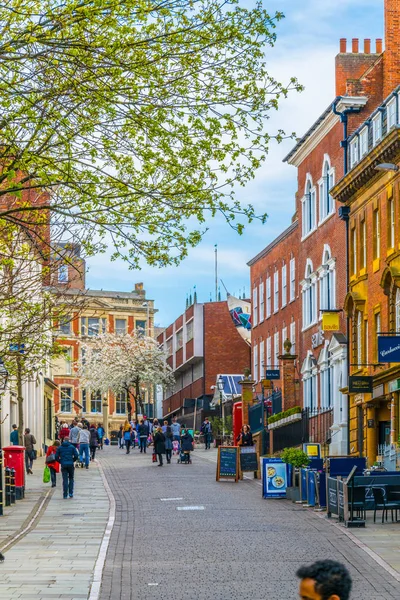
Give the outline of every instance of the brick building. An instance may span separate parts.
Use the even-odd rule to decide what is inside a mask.
[[[173,390],[164,390],[163,411],[165,417],[173,413],[181,416],[193,413],[195,400],[199,400],[198,407],[207,408],[214,395],[214,388],[219,374],[242,374],[245,368],[250,365],[251,354],[250,347],[239,334],[232,319],[226,301],[218,302],[194,303],[158,336],[158,341],[167,351],[169,356],[167,361],[173,370],[176,382]]]
[[[118,292],[99,290],[84,290],[85,307],[69,315],[59,323],[59,335],[57,340],[65,349],[65,354],[54,361],[53,368],[54,380],[58,387],[54,394],[55,412],[59,419],[70,420],[78,414],[84,416],[90,421],[103,422],[107,432],[116,429],[126,419],[128,412],[126,395],[121,394],[116,398],[110,391],[105,397],[99,391],[82,388],[74,364],[81,358],[81,342],[87,342],[100,333],[132,333],[137,329],[153,337],[154,329],[154,301],[147,298],[142,283],[137,283],[133,292]],[[147,414],[153,417],[153,390],[143,388],[142,393]],[[78,289],[72,288],[65,293],[75,296]]]
[[[349,143],[349,137],[382,102],[387,88],[394,75],[398,38],[391,45],[389,31],[398,22],[400,9],[398,0],[385,0],[386,52],[382,52],[382,40],[376,40],[375,52],[371,52],[371,40],[365,39],[362,53],[358,39],[352,39],[351,52],[347,52],[347,43],[345,39],[340,40],[340,52],[336,58],[336,98],[299,141],[284,160],[297,168],[298,183],[295,201],[295,212],[297,223],[297,244],[293,245],[291,259],[296,265],[298,306],[292,309],[294,323],[298,319],[298,338],[295,345],[301,381],[299,393],[304,407],[312,412],[330,411],[332,416],[330,431],[326,436],[331,443],[330,454],[346,454],[348,447],[348,399],[343,393],[347,383],[347,323],[345,313],[339,312],[339,330],[334,333],[322,331],[322,315],[324,311],[339,311],[343,309],[347,289],[346,225],[338,215],[339,203],[333,197],[330,190],[344,175],[355,152],[355,143]],[[282,256],[281,274],[271,279],[270,295],[280,297],[283,289],[282,278],[286,277],[283,271],[287,256],[287,238],[284,233],[273,242],[274,253],[265,251],[250,262],[253,306],[257,312],[267,285],[268,270],[278,270],[276,259]],[[278,333],[287,327],[287,308],[280,298],[278,312],[253,326],[253,371],[260,355],[259,341],[270,327],[267,319]]]

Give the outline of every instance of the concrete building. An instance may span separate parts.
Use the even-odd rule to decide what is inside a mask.
[[[237,331],[225,300],[220,302],[194,303],[156,338],[167,351],[168,355],[167,363],[172,367],[176,380],[174,390],[164,390],[163,417],[175,414],[181,417],[194,414],[195,400],[200,410],[207,409],[214,395],[214,388],[218,374],[223,373],[233,374],[240,373],[250,365],[250,347]]]

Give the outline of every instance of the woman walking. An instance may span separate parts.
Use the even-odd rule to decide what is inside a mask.
[[[95,425],[93,423],[90,427],[90,447],[91,461],[94,461],[97,447],[98,447],[99,441],[98,433]]]
[[[56,487],[56,474],[60,472],[60,463],[56,461],[55,456],[57,449],[61,444],[59,440],[55,440],[52,445],[48,447],[46,454],[46,465],[49,467],[52,487]],[[54,460],[48,461],[48,457],[54,458]]]
[[[125,447],[124,446],[123,429],[123,425],[120,425],[120,427],[117,435],[118,441],[118,445],[120,449]]]
[[[254,446],[253,441],[252,434],[250,428],[250,426],[246,424],[247,425],[243,425],[241,432],[237,438],[237,442],[242,446]]]
[[[126,454],[130,454],[131,439],[131,435],[132,427],[127,419],[125,422],[123,428],[123,436],[126,449]]]
[[[165,437],[165,449],[167,464],[170,464],[171,460],[173,444],[173,436],[171,428],[168,424],[166,428],[165,432],[163,432]]]
[[[190,452],[193,451],[193,438],[189,432],[189,431],[183,428],[182,430],[181,443],[181,449],[185,456],[185,461],[183,461],[187,464],[191,464],[192,463],[190,455]]]
[[[103,449],[103,444],[104,440],[105,432],[103,425],[100,423],[99,422],[97,429],[99,441],[99,446],[102,451]]]
[[[162,455],[166,453],[166,447],[165,443],[166,439],[164,435],[160,426],[158,426],[156,431],[153,436],[155,452],[158,457],[159,462],[158,466],[163,466],[163,460]]]

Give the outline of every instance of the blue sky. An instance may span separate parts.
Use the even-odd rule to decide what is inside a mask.
[[[294,196],[296,189],[296,169],[281,162],[293,145],[293,141],[288,140],[279,145],[272,143],[267,161],[247,188],[237,190],[237,197],[245,204],[250,202],[255,205],[260,213],[267,212],[269,216],[265,225],[253,222],[240,237],[218,218],[207,222],[209,229],[200,245],[190,251],[189,256],[180,266],[162,269],[152,268],[144,264],[141,271],[131,271],[123,261],[111,262],[105,254],[89,259],[87,283],[90,288],[131,291],[135,282],[143,281],[148,297],[154,299],[159,312],[155,319],[155,323],[166,326],[184,311],[187,293],[196,285],[199,302],[208,301],[214,288],[214,245],[218,243],[219,259],[219,276],[232,294],[237,294],[245,288],[249,295],[249,270],[246,263],[269,243],[289,224],[294,211]],[[306,88],[302,94],[293,93],[269,121],[268,129],[271,133],[279,128],[302,135],[323,111],[334,97],[334,58],[339,49],[339,38],[346,37],[350,48],[352,38],[372,38],[383,37],[383,0],[264,0],[264,5],[271,13],[276,10],[284,12],[286,18],[278,26],[276,47],[267,51],[268,70],[282,82],[295,75]],[[253,5],[251,1],[242,0],[243,5]],[[221,285],[221,295],[225,297]]]

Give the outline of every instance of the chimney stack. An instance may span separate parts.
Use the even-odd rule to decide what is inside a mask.
[[[369,39],[364,39],[364,53],[366,54],[370,54],[371,52],[371,40]]]
[[[383,50],[383,44],[382,39],[378,38],[377,40],[376,38],[376,54],[382,54]]]
[[[340,41],[340,53],[346,53],[347,51],[347,39],[345,38],[341,38]]]
[[[353,38],[352,41],[352,53],[358,53],[359,51],[359,39],[357,38]]]
[[[385,0],[385,42],[384,65],[384,97],[387,97],[400,83],[400,0]]]

